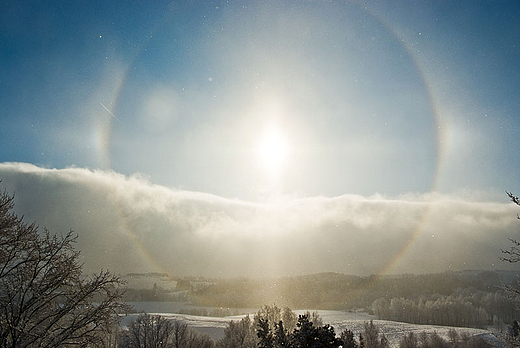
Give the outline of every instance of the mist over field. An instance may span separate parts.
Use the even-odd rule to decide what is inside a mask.
[[[396,197],[345,195],[334,197],[310,197],[280,196],[267,203],[258,203],[169,188],[153,184],[141,176],[125,176],[112,171],[92,170],[78,168],[48,169],[25,163],[2,163],[0,167],[2,186],[15,194],[16,212],[56,233],[65,232],[72,228],[79,236],[77,245],[87,273],[104,267],[118,273],[139,272],[167,272],[171,274],[222,277],[242,276],[257,277],[295,275],[322,272],[336,272],[358,275],[385,273],[427,273],[471,269],[506,269],[509,265],[499,261],[501,248],[509,248],[507,237],[514,237],[518,228],[517,207],[509,202],[504,194],[504,203],[476,201],[448,195],[421,194]]]

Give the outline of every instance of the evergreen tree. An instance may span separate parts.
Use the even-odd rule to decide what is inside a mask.
[[[322,326],[314,326],[312,321],[310,321],[308,312],[307,313],[298,317],[297,327],[292,334],[292,346],[299,348],[333,348],[340,347],[342,343],[341,339],[337,338],[333,327],[327,324]]]
[[[331,348],[340,347],[342,343],[341,339],[336,337],[334,327],[328,324],[314,328],[314,347]]]
[[[354,337],[354,333],[350,330],[346,329],[340,334],[340,338],[342,342],[342,347],[345,348],[358,348]]]
[[[269,323],[267,318],[259,318],[256,331],[257,335],[259,339],[258,346],[260,348],[274,348],[274,338],[272,333],[269,327]]]
[[[289,337],[287,331],[284,327],[284,325],[282,321],[278,321],[280,322],[276,325],[275,332],[275,343],[277,347],[283,347],[281,348],[289,347],[291,346]]]
[[[292,340],[295,346],[299,348],[309,348],[313,347],[314,340],[313,331],[313,324],[309,319],[309,315],[305,314],[303,315],[299,315],[297,324],[297,328],[293,331]]]

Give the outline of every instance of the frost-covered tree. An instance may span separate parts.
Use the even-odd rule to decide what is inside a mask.
[[[173,323],[160,316],[149,315],[142,313],[135,321],[131,322],[128,329],[122,332],[119,341],[119,346],[123,348],[165,347],[172,347],[172,339],[174,328]],[[177,333],[179,333],[183,336],[187,329],[188,328],[179,326]]]
[[[242,320],[238,321],[230,321],[227,326],[224,330],[224,337],[217,342],[216,346],[222,348],[255,348],[257,345],[258,338],[255,332],[255,328],[253,323],[249,316],[245,316]]]
[[[409,332],[402,336],[402,337],[399,344],[399,348],[418,348],[418,340],[416,335],[412,332]]]
[[[340,334],[340,338],[342,342],[342,347],[345,348],[357,348],[358,346],[356,340],[355,340],[353,331],[349,330],[350,329],[346,329]]]
[[[512,244],[512,245],[509,250],[501,250],[504,255],[501,259],[506,262],[515,263],[520,261],[520,242],[515,239],[511,238],[510,240]],[[519,206],[520,206],[520,199],[516,196],[511,193],[506,191],[506,193],[513,203],[514,203]],[[515,293],[519,294],[519,291],[515,289]],[[520,219],[519,215],[516,216]]]
[[[260,320],[264,320],[268,326],[270,331],[274,330],[275,326],[282,318],[282,310],[275,305],[264,305],[254,316],[254,324],[257,329],[259,326]]]
[[[79,261],[79,252],[73,247],[77,237],[72,231],[63,236],[53,235],[45,229],[41,232],[35,223],[27,224],[13,212],[14,198],[4,191],[0,195],[0,347],[50,347],[108,345],[107,338],[118,325],[118,314],[126,309],[123,297],[122,280],[107,271],[103,271],[95,275],[86,277],[82,275],[82,267]]]
[[[201,334],[187,326],[187,324],[177,320],[171,320],[159,315],[150,315],[143,312],[137,319],[130,323],[128,329],[121,332],[119,339],[119,348],[214,348],[214,342],[209,336]]]
[[[509,238],[512,245],[509,250],[502,250],[503,255],[504,255],[501,259],[504,261],[512,263],[516,263],[520,261],[520,242],[513,238]],[[508,195],[512,202],[519,206],[520,206],[520,199],[516,196],[511,193],[506,191],[507,195]],[[510,290],[514,292],[515,294],[520,295],[520,290],[517,288],[511,288]],[[516,216],[520,219],[519,215]]]
[[[316,312],[312,314],[308,312],[302,315],[299,315],[294,330],[287,330],[285,327],[285,322],[279,318],[284,317],[276,306],[264,306],[255,316],[252,322],[248,315],[240,321],[232,321],[228,323],[228,327],[224,331],[224,337],[217,342],[217,347],[228,348],[246,348],[253,347],[276,348],[335,348],[340,347],[343,343],[342,338],[336,337],[334,327],[328,324],[323,325],[322,320]],[[294,313],[288,308],[284,310],[285,317],[291,325]],[[353,345],[343,347],[355,348],[355,341]],[[277,319],[280,320],[273,325],[272,321]],[[351,336],[353,342],[353,333]]]
[[[364,330],[362,335],[363,339],[364,347],[367,348],[388,348],[389,344],[388,340],[384,334],[380,332],[379,328],[374,324],[372,320],[369,322],[364,322]]]
[[[285,329],[287,332],[291,332],[296,328],[297,318],[296,314],[288,307],[285,307],[282,312],[282,319],[283,325]]]
[[[502,250],[503,255],[504,255],[501,259],[504,261],[512,263],[516,263],[520,261],[520,242],[513,238],[509,238],[512,245],[509,250]],[[507,285],[506,287],[509,292],[516,298],[517,302],[520,300],[520,284],[517,280],[516,284]],[[509,345],[515,347],[520,347],[520,337],[518,336],[508,335],[507,340]],[[520,199],[516,196],[511,193],[506,191],[507,194],[511,201],[520,207]],[[516,216],[520,219],[520,216]]]
[[[412,331],[402,337],[399,343],[399,348],[490,348],[493,346],[480,336],[470,336],[467,332],[463,332],[460,336],[453,328],[448,332],[449,341],[445,339],[435,332],[431,333],[421,332],[417,337]]]

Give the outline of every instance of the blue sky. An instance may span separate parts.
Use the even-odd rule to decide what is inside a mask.
[[[261,1],[105,2],[4,2],[0,6],[0,178],[7,191],[16,193],[16,211],[54,231],[78,230],[78,244],[88,270],[108,267],[118,272],[158,271],[196,275],[285,275],[326,271],[360,274],[502,268],[497,258],[517,232],[516,207],[508,202],[504,189],[520,193],[520,128],[520,5],[515,1]],[[268,240],[269,263],[261,263],[267,249],[258,247]]]
[[[1,138],[0,162],[26,162],[49,168],[79,167],[109,169],[129,175],[139,172],[157,184],[252,200],[269,193],[334,196],[347,193],[395,195],[410,192],[473,190],[489,192],[516,189],[519,177],[518,153],[520,62],[519,6],[516,2],[452,1],[386,2],[295,1],[229,2],[80,2],[2,3],[0,35],[2,64],[0,68]],[[276,182],[264,175],[254,149],[265,129],[275,125],[290,150],[278,170]]]

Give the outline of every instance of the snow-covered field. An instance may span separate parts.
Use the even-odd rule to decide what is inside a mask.
[[[422,332],[431,333],[435,332],[444,338],[448,339],[448,331],[453,327],[426,325],[417,325],[405,323],[382,320],[376,320],[374,316],[361,312],[347,312],[339,311],[319,310],[318,312],[324,323],[332,324],[338,334],[342,331],[347,328],[354,332],[356,336],[363,331],[365,322],[372,320],[388,338],[392,347],[396,347],[404,334],[411,332],[418,334]],[[185,322],[188,326],[217,340],[223,337],[225,328],[230,320],[241,320],[245,315],[232,316],[219,318],[198,316],[170,313],[164,313],[167,311],[147,311],[151,314],[158,314],[173,320],[179,320]],[[477,335],[481,335],[492,342],[496,339],[491,332],[486,330],[469,328],[455,328],[459,333],[466,332],[472,336]],[[131,314],[122,319],[122,327],[126,326],[140,314]],[[295,314],[301,314],[306,311],[298,310]],[[252,310],[250,316],[253,317],[255,312]],[[156,303],[158,307],[161,303]]]
[[[185,323],[190,327],[201,333],[207,334],[215,340],[221,339],[224,335],[224,330],[230,320],[241,320],[244,316],[214,317],[197,316],[171,313],[149,312],[149,314],[155,315],[159,315],[172,320],[179,320]],[[140,314],[129,314],[122,318],[121,325],[124,328],[128,326],[130,322],[136,319]]]

